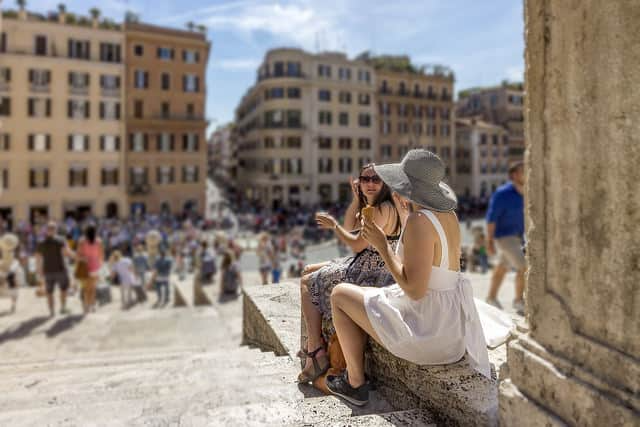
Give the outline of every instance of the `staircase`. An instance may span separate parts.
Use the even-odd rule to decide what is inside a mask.
[[[50,319],[42,316],[46,311],[44,300],[35,297],[32,290],[22,291],[17,316],[0,316],[0,426],[103,426],[126,425],[165,426],[362,426],[434,425],[427,412],[414,410],[396,411],[374,391],[370,404],[364,408],[353,407],[334,397],[322,395],[309,386],[298,385],[295,381],[300,365],[288,356],[282,356],[241,345],[242,327],[241,299],[221,302],[213,298],[211,306],[151,309],[152,302],[124,311],[119,310],[118,291],[113,291],[114,301],[88,316],[74,315]],[[79,313],[79,303],[73,299],[71,306],[74,313]]]

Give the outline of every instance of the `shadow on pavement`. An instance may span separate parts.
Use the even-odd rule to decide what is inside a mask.
[[[3,331],[0,335],[0,345],[7,341],[11,340],[15,340],[24,338],[31,334],[32,331],[49,320],[49,317],[45,316],[39,316],[22,322],[17,326],[11,326]]]
[[[46,332],[47,338],[53,338],[62,333],[70,329],[82,320],[84,316],[80,314],[65,317],[56,321]]]
[[[226,303],[237,300],[238,299],[240,295],[239,293],[235,293],[231,294],[221,292],[218,297],[218,302],[223,304]]]

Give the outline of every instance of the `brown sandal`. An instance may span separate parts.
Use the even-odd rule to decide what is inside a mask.
[[[310,352],[303,350],[298,351],[298,355],[311,358],[313,371],[311,373],[303,369],[298,376],[298,383],[312,383],[319,377],[325,374],[329,370],[330,366],[329,358],[327,353],[320,356],[316,356],[319,351],[324,349],[324,346],[321,346]]]

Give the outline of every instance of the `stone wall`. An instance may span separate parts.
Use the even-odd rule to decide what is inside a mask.
[[[527,0],[526,5],[526,99],[525,104],[528,180],[526,201],[529,269],[526,295],[531,333],[510,345],[508,356],[510,380],[501,386],[501,422],[506,425],[521,425],[522,411],[512,411],[512,405],[531,408],[532,414],[546,413],[550,424],[561,421],[574,425],[627,425],[638,421],[640,378],[640,182],[640,33],[640,3],[636,0]]]

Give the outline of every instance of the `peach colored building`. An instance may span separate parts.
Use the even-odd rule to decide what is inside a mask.
[[[205,135],[207,123],[205,118],[206,80],[206,68],[210,45],[203,33],[194,31],[183,31],[127,21],[125,25],[126,81],[126,188],[129,204],[129,212],[164,212],[179,213],[189,209],[204,212],[207,171],[207,149]]]
[[[7,13],[2,20],[0,42],[0,174],[2,178],[0,201],[0,216],[14,220],[35,220],[50,217],[60,219],[68,215],[82,216],[88,214],[115,216],[123,214],[127,205],[124,188],[124,123],[121,119],[124,111],[122,86],[124,79],[124,34],[117,27],[86,18],[81,22],[71,22],[64,13],[44,17],[23,11],[16,16]]]

